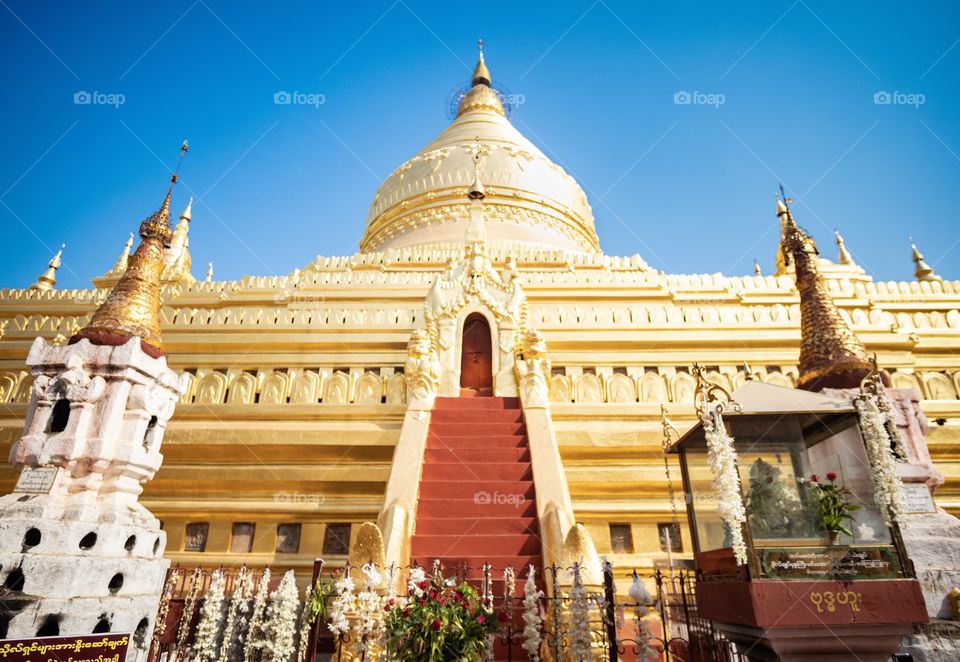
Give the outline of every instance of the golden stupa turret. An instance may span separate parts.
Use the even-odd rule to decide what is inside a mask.
[[[129,257],[126,269],[109,294],[96,311],[88,324],[70,339],[71,344],[85,338],[96,345],[117,345],[124,344],[133,337],[139,337],[144,351],[154,356],[163,355],[163,348],[160,331],[161,280],[164,269],[164,257],[173,235],[170,223],[170,201],[172,192],[178,176],[175,171],[160,208],[141,223],[139,230],[141,241],[135,252]],[[187,149],[186,140],[181,147],[181,160]]]
[[[461,100],[457,110],[458,117],[469,111],[480,109],[493,111],[505,117],[506,113],[500,97],[492,87],[492,77],[484,59],[483,50],[483,41],[481,38],[478,42],[478,61],[471,77],[471,88]]]
[[[844,239],[838,230],[834,230],[835,239],[838,249],[838,259],[837,263],[841,265],[851,265],[855,264],[854,260],[845,245]]]
[[[915,244],[911,240],[912,259],[915,265],[915,277],[917,281],[923,282],[942,281],[941,277],[935,273],[933,268],[925,261],[924,257]]]
[[[65,244],[62,244],[60,248],[53,258],[48,263],[48,268],[38,277],[36,282],[30,285],[29,289],[45,291],[52,290],[56,283],[56,272],[60,267],[62,263],[62,254]]]
[[[164,257],[165,269],[162,278],[165,283],[194,282],[195,280],[190,270],[192,261],[189,249],[189,239],[188,235],[192,216],[192,209],[193,197],[191,196],[185,208],[181,213]]]
[[[782,248],[785,257],[793,265],[800,298],[801,320],[801,340],[798,387],[805,390],[816,391],[826,388],[851,388],[859,386],[861,380],[872,371],[872,364],[862,343],[845,322],[828,292],[819,269],[818,251],[812,238],[796,225],[786,199],[777,199],[777,211],[783,231]]]

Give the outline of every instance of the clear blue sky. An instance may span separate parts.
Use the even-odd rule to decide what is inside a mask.
[[[112,265],[130,231],[159,205],[182,138],[192,143],[173,206],[180,211],[191,188],[203,197],[194,207],[191,244],[196,277],[214,260],[218,278],[289,273],[319,255],[341,255],[355,252],[370,201],[381,179],[432,139],[447,123],[449,95],[465,83],[475,59],[475,39],[482,35],[494,80],[525,101],[511,113],[514,124],[584,185],[595,212],[601,245],[608,254],[640,254],[654,267],[672,272],[750,274],[754,257],[770,272],[777,238],[773,194],[780,179],[795,198],[795,215],[832,258],[832,228],[840,227],[855,258],[878,279],[912,279],[908,235],[914,238],[943,277],[960,278],[960,231],[956,199],[960,172],[960,7],[958,3],[776,1],[751,3],[523,2],[250,2],[76,3],[1,0],[0,31],[5,146],[0,171],[0,220],[4,237],[0,287],[27,286],[42,271],[56,246],[66,243],[60,286],[81,287]],[[273,104],[274,93],[283,90],[324,95],[320,107]],[[77,92],[123,95],[123,105],[75,104]],[[674,104],[676,92],[701,93],[697,100],[723,104]],[[901,93],[888,104],[874,103],[877,92]]]

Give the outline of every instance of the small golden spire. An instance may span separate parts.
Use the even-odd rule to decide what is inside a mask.
[[[172,177],[170,185],[159,209],[140,224],[139,232],[142,241],[129,260],[126,269],[110,293],[94,314],[90,322],[72,337],[70,342],[74,343],[85,338],[95,345],[117,345],[126,343],[130,338],[139,337],[144,351],[153,356],[163,356],[162,343],[160,333],[160,300],[161,279],[164,268],[164,252],[172,237],[169,208],[172,190],[178,179],[179,163]],[[185,140],[180,155],[180,162],[188,148]]]
[[[65,244],[62,244],[60,248],[53,258],[48,263],[48,268],[38,277],[36,282],[29,287],[29,289],[48,291],[53,289],[56,283],[56,272],[60,267],[62,263],[62,254]]]
[[[838,247],[838,264],[845,265],[853,265],[854,261],[851,255],[845,246],[844,240],[838,229],[834,231],[835,236],[835,240]]]
[[[121,273],[126,270],[132,248],[134,234],[130,233],[128,238],[121,253],[112,269],[107,273]]]
[[[917,281],[925,282],[942,281],[942,278],[934,272],[933,268],[926,263],[923,255],[911,239],[912,259],[915,264],[915,277]]]
[[[494,112],[506,117],[506,113],[499,95],[492,87],[492,77],[483,57],[483,40],[479,39],[478,44],[479,54],[477,63],[471,79],[471,89],[460,101],[457,111],[458,117],[464,113],[473,110],[485,110]]]
[[[862,343],[845,322],[827,290],[818,266],[818,252],[814,241],[796,225],[789,209],[789,198],[778,202],[778,210],[784,226],[783,248],[794,264],[797,287],[800,297],[801,321],[801,340],[798,387],[805,390],[816,391],[826,388],[855,388],[872,369],[872,364]]]
[[[212,282],[214,275],[214,264],[211,260],[208,264],[208,268],[206,273],[205,282]]]
[[[181,213],[179,218],[184,221],[190,222],[192,219],[192,210],[193,196],[190,196],[187,205]]]
[[[485,64],[483,52],[483,38],[478,39],[478,61],[473,73],[471,83],[473,85],[485,85],[490,87],[492,83],[492,79],[489,70]]]
[[[754,263],[754,272],[756,276],[762,276],[762,270],[760,264],[755,258]]]

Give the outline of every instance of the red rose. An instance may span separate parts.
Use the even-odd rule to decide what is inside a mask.
[[[436,590],[431,590],[429,593],[430,598],[434,600],[438,600],[438,594]]]
[[[485,617],[482,614],[477,616],[477,622],[482,625],[485,621]]]
[[[389,599],[388,603],[391,605],[395,604],[395,600],[396,599],[392,598],[390,599]]]
[[[819,476],[816,474],[812,474],[810,478],[810,482],[813,483],[818,483],[819,481]]]
[[[420,600],[420,604],[421,606],[426,605],[426,600],[425,598],[421,598]]]
[[[426,589],[428,585],[428,581],[426,580],[422,580],[424,581],[420,581],[417,585],[421,590],[425,590]]]
[[[389,612],[391,609],[391,608],[390,604],[388,604],[384,606],[384,610],[385,612]]]
[[[441,598],[439,602],[441,606],[446,605],[446,600],[445,598]]]
[[[468,609],[470,606],[470,605],[469,601],[465,600],[462,603],[462,605],[464,609]]]
[[[404,609],[402,612],[402,617],[404,618],[408,618],[410,614],[410,613],[409,609]]]
[[[498,614],[498,618],[501,623],[505,623],[507,622],[509,618],[507,613],[501,610]]]
[[[461,592],[457,591],[454,595],[454,601],[459,603],[462,599],[463,597]]]
[[[432,622],[431,627],[434,631],[439,631],[441,628],[441,619],[437,618]]]
[[[828,472],[826,475],[827,479],[832,482],[836,480],[837,478],[837,473],[833,472]]]

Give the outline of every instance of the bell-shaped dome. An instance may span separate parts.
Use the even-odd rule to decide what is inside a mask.
[[[485,191],[484,213],[488,245],[517,245],[574,252],[599,252],[592,211],[583,191],[574,179],[549,159],[508,121],[499,96],[490,86],[490,75],[481,52],[470,90],[460,102],[456,118],[439,136],[416,155],[394,171],[379,187],[369,211],[366,228],[360,247],[365,252],[434,244],[462,243],[469,218],[468,189],[475,176],[475,155],[480,154],[479,172]]]

